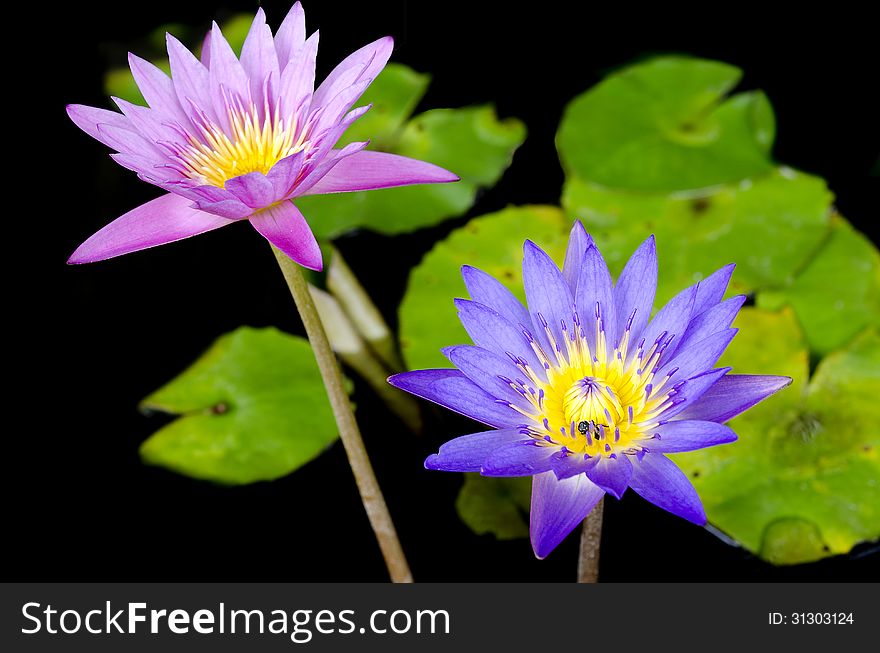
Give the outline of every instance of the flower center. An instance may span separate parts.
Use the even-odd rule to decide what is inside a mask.
[[[308,147],[305,129],[298,135],[295,120],[285,122],[278,109],[272,111],[266,106],[261,119],[256,105],[251,102],[246,105],[238,100],[227,102],[227,117],[228,127],[224,129],[202,113],[197,124],[199,135],[188,135],[188,142],[186,146],[174,148],[173,154],[179,171],[185,176],[222,189],[228,179],[253,172],[267,173],[279,161]]]
[[[525,401],[508,405],[531,419],[534,424],[524,427],[535,439],[550,446],[562,446],[569,452],[589,455],[638,454],[654,436],[654,431],[659,424],[658,416],[672,404],[680,383],[668,388],[666,382],[675,370],[659,379],[655,379],[661,356],[673,337],[663,334],[647,348],[643,340],[633,352],[629,351],[629,325],[616,348],[607,347],[602,319],[597,308],[595,337],[590,339],[575,315],[570,325],[563,324],[564,346],[557,344],[549,328],[545,328],[553,353],[550,357],[537,341],[529,335],[533,349],[544,369],[544,375],[537,374],[521,357],[514,360],[523,376],[509,383]]]

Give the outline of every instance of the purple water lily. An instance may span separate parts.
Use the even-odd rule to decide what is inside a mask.
[[[360,49],[341,62],[318,88],[314,88],[318,31],[306,39],[304,12],[296,2],[273,38],[262,9],[258,10],[238,59],[215,23],[203,46],[201,61],[171,35],[166,38],[172,77],[141,58],[129,55],[131,72],[150,108],[113,98],[122,113],[79,105],[68,105],[68,115],[84,131],[116,151],[112,159],[168,193],[123,215],[88,239],[70,258],[69,263],[92,262],[175,241],[247,219],[259,233],[293,259],[307,268],[322,269],[321,252],[308,224],[291,200],[299,196],[377,189],[403,185],[456,181],[456,176],[432,164],[390,154],[365,150],[367,141],[333,149],[342,134],[369,106],[349,110],[386,64],[394,43],[388,36]]]
[[[533,476],[530,535],[536,556],[545,558],[589,513],[606,492],[620,499],[627,487],[658,506],[701,526],[707,521],[700,499],[688,479],[665,455],[733,442],[737,435],[724,423],[792,382],[788,377],[729,374],[731,367],[713,368],[737,330],[729,327],[745,299],[742,295],[721,301],[734,268],[731,264],[678,294],[649,321],[656,289],[657,261],[653,236],[639,246],[614,284],[602,256],[579,221],[572,230],[562,271],[532,241],[525,242],[523,272],[527,308],[493,277],[466,265],[461,272],[472,300],[456,299],[459,316],[474,344],[449,347],[443,352],[458,369],[419,370],[390,377],[391,384],[491,426],[490,430],[453,439],[425,461],[427,469],[480,473],[485,476]]]

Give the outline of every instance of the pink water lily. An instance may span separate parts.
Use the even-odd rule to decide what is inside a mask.
[[[133,54],[129,56],[131,70],[148,108],[113,98],[122,113],[81,105],[68,105],[68,115],[82,130],[113,149],[112,159],[168,193],[123,215],[87,239],[69,259],[69,263],[93,262],[186,238],[247,219],[259,233],[299,264],[318,271],[322,266],[321,252],[307,221],[292,201],[299,196],[378,189],[405,185],[456,181],[459,177],[435,165],[391,154],[365,150],[368,142],[355,142],[338,149],[334,147],[346,129],[370,107],[351,108],[387,63],[394,44],[390,37],[381,38],[348,56],[314,89],[318,31],[306,39],[304,11],[296,2],[273,37],[262,9],[258,10],[238,59],[215,22],[203,46],[201,61],[171,35],[166,38],[172,76]]]

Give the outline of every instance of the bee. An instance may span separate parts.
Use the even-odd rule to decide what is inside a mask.
[[[604,428],[608,428],[608,424],[598,424],[592,420],[587,421],[580,421],[577,425],[577,429],[581,435],[587,435],[588,433],[598,440],[601,436],[600,426]]]

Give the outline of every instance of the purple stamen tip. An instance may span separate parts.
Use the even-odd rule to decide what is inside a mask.
[[[606,442],[605,446],[605,450],[606,452],[610,452],[611,451],[611,447],[609,443],[608,445]]]

